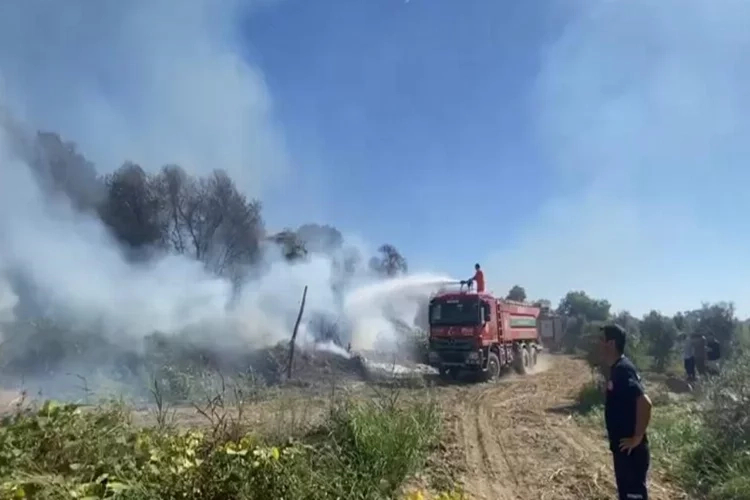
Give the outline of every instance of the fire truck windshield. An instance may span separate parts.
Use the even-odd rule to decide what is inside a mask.
[[[476,298],[434,300],[430,305],[430,324],[434,326],[471,326],[480,324],[480,319],[479,300]]]

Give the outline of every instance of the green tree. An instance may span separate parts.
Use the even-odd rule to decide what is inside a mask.
[[[677,313],[673,318],[676,327],[680,332],[688,335],[697,334],[707,337],[713,335],[721,344],[723,352],[727,352],[727,348],[735,347],[744,329],[742,324],[735,316],[734,305],[730,302],[720,302],[712,304],[706,303],[702,304],[701,308]]]
[[[394,277],[408,272],[408,265],[406,260],[394,246],[389,244],[385,244],[378,248],[379,256],[372,257],[369,264],[372,271],[384,277]]]
[[[551,309],[551,301],[547,299],[538,299],[533,302],[534,307],[539,307],[540,309],[549,310]]]
[[[343,236],[339,230],[332,226],[309,223],[299,227],[296,232],[300,241],[303,242],[308,252],[313,253],[317,253],[332,254],[342,248],[343,244]]]
[[[701,308],[697,312],[698,319],[695,329],[695,333],[708,337],[713,334],[723,347],[728,347],[734,342],[735,336],[735,331],[738,325],[733,304],[728,302],[721,302],[714,304],[708,304],[704,303]]]
[[[640,328],[640,321],[629,312],[627,311],[621,311],[613,316],[613,321],[624,328],[627,332],[629,336],[636,340],[640,340],[641,333]]]
[[[212,272],[238,281],[244,276],[248,269],[259,262],[261,253],[260,243],[266,237],[260,201],[250,200],[242,194],[226,172],[218,170],[203,178],[190,177],[180,166],[170,165],[164,167],[152,182],[160,201],[161,212],[159,221],[163,224],[164,240],[168,241],[174,251],[200,261]]]
[[[299,239],[296,232],[289,229],[286,229],[268,238],[281,247],[282,254],[286,260],[292,262],[305,258],[308,253],[306,248],[304,242]]]
[[[506,299],[515,301],[519,301],[521,302],[525,301],[527,297],[525,289],[519,285],[514,285],[507,294]]]
[[[648,347],[648,354],[654,359],[654,369],[659,372],[664,372],[672,359],[674,354],[674,349],[678,334],[678,331],[672,318],[663,315],[658,312],[653,310],[643,317],[640,327],[641,333]]]
[[[613,321],[624,328],[627,332],[626,355],[638,366],[643,366],[645,362],[645,358],[648,354],[648,346],[643,338],[640,327],[641,323],[639,319],[635,317],[627,311],[620,311],[613,317]]]
[[[611,304],[606,300],[601,300],[592,298],[582,291],[569,291],[559,304],[557,310],[559,314],[570,317],[582,317],[589,321],[608,321],[610,314]]]
[[[587,352],[592,343],[586,337],[594,332],[598,326],[609,319],[611,306],[609,301],[591,298],[584,291],[570,291],[558,304],[557,313],[570,319],[565,334],[563,345],[566,352],[571,353],[581,349]]]
[[[101,218],[120,242],[135,248],[146,246],[156,245],[164,241],[164,233],[165,225],[161,217],[163,203],[153,185],[151,177],[138,165],[131,163],[126,163],[114,172],[106,176],[104,180],[107,196],[100,206],[99,214]]]

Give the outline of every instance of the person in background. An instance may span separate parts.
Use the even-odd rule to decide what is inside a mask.
[[[695,334],[693,343],[695,362],[695,367],[697,372],[701,377],[705,376],[706,372],[706,341],[705,336],[699,334]]]
[[[461,283],[465,283],[470,286],[472,282],[476,282],[476,290],[479,294],[485,291],[485,283],[483,271],[481,269],[478,263],[475,266],[475,273],[473,277]]]
[[[606,388],[605,419],[610,448],[613,456],[615,479],[620,500],[648,500],[647,477],[650,464],[650,453],[647,436],[647,429],[651,416],[652,404],[644,389],[634,364],[624,354],[626,339],[626,332],[621,326],[614,324],[602,326],[599,348],[603,365],[609,368],[609,375]]]
[[[684,366],[688,382],[693,382],[695,379],[695,363],[694,350],[693,345],[690,338],[686,335],[682,333],[680,339],[683,344],[683,358]]]
[[[719,375],[719,361],[721,358],[721,346],[719,342],[713,334],[708,335],[706,347],[706,370],[709,375]]]

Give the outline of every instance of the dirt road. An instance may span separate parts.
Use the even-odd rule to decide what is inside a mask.
[[[567,409],[575,393],[590,377],[590,372],[583,361],[560,356],[549,356],[545,358],[546,370],[525,376],[512,375],[492,384],[446,387],[440,392],[444,407],[448,413],[448,433],[443,467],[460,467],[465,490],[472,498],[491,500],[521,500],[608,499],[615,498],[611,460],[604,438],[604,430],[580,425]],[[662,480],[658,471],[651,475],[651,497],[658,500],[686,498]]]

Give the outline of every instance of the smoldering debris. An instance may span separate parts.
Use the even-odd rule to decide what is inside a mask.
[[[367,379],[366,363],[345,348],[401,351],[401,325],[413,324],[430,292],[446,280],[430,274],[406,274],[405,260],[392,245],[383,245],[376,255],[351,244],[322,253],[305,249],[311,228],[308,224],[304,242],[297,233],[291,246],[268,242],[259,202],[247,200],[224,172],[196,179],[175,166],[153,175],[130,163],[100,179],[79,154],[73,158],[85,164],[91,182],[104,190],[106,200],[76,203],[64,186],[40,182],[36,163],[16,151],[14,136],[0,127],[0,205],[8,210],[0,210],[0,274],[1,308],[0,384],[10,389],[23,387],[30,393],[58,399],[80,399],[79,394],[144,397],[156,383],[175,399],[190,398],[195,390],[226,375],[255,377],[273,385],[283,380],[284,353],[298,309],[299,290],[309,285],[312,290],[300,338],[300,352],[293,371],[298,379],[316,381],[330,376]],[[199,243],[189,237],[198,227],[206,230]],[[236,260],[216,262],[216,256],[234,255]],[[208,220],[219,224],[207,229],[199,225]],[[321,227],[324,234],[342,236],[329,228]],[[28,208],[20,213],[12,209],[20,204]],[[75,151],[61,141],[63,151]],[[229,219],[239,225],[221,225]],[[137,215],[128,200],[135,200]]]
[[[193,401],[219,389],[222,384],[233,381],[271,387],[289,383],[308,387],[371,381],[375,379],[420,373],[414,362],[405,362],[400,356],[398,363],[387,353],[368,352],[364,355],[347,351],[345,347],[330,341],[298,344],[292,364],[292,379],[286,377],[290,351],[288,341],[264,348],[212,345],[199,341],[192,341],[180,336],[155,333],[146,337],[139,349],[127,349],[110,341],[104,336],[83,332],[61,332],[59,327],[41,322],[27,323],[16,322],[8,325],[8,334],[0,347],[0,386],[13,390],[23,390],[32,397],[79,401],[91,401],[103,398],[120,397],[130,400],[143,401],[151,399],[154,385],[158,387],[163,397],[171,401]]]

